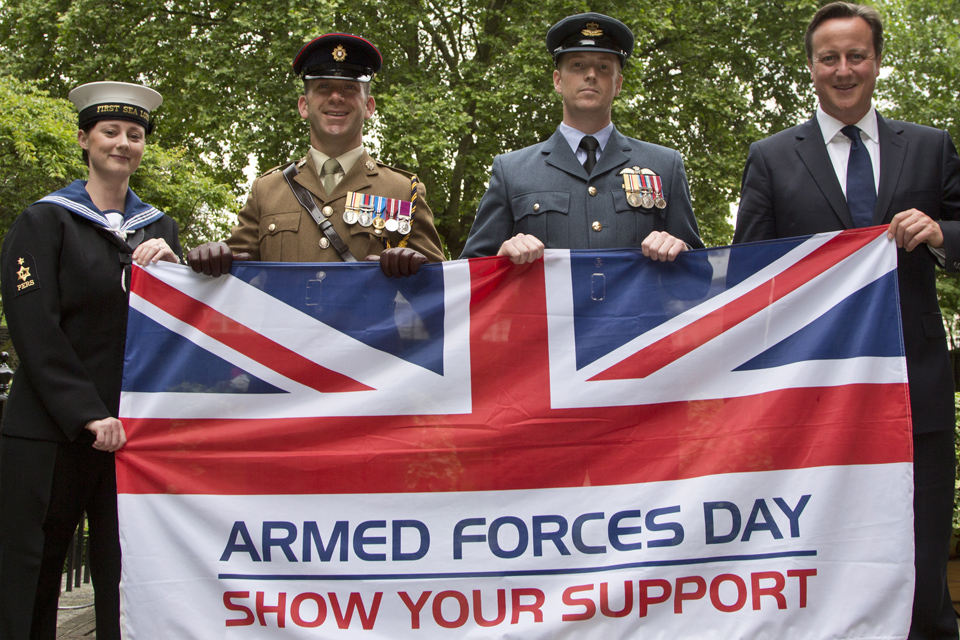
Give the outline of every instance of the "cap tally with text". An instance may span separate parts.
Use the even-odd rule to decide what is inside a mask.
[[[632,52],[634,41],[634,34],[624,23],[605,15],[597,13],[584,13],[566,17],[552,26],[546,35],[546,45],[555,62],[558,63],[560,55],[571,52],[588,51],[613,53],[618,56],[622,67]]]
[[[370,42],[362,37],[339,33],[330,33],[318,37],[303,46],[292,63],[294,73],[304,80],[315,79],[343,79],[369,83],[382,66],[382,57],[378,49]]]
[[[157,91],[138,84],[105,81],[88,83],[75,88],[67,95],[79,111],[79,129],[99,120],[110,119],[131,121],[142,125],[149,134],[153,128],[153,121],[150,114],[162,103],[163,98]]]

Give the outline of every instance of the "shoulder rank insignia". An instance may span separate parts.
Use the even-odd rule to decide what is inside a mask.
[[[39,281],[36,272],[35,260],[31,254],[24,253],[19,255],[16,261],[17,268],[14,272],[16,287],[16,292],[15,297],[20,295],[40,288]]]

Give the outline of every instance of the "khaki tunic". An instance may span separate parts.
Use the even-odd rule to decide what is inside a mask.
[[[300,204],[282,174],[283,167],[278,167],[257,178],[254,182],[249,196],[239,215],[239,224],[233,228],[227,243],[233,253],[248,252],[253,260],[271,262],[343,262],[335,247],[328,243],[313,218]],[[379,255],[385,248],[401,246],[403,235],[358,225],[347,225],[343,219],[347,191],[351,191],[407,201],[411,196],[411,175],[374,161],[365,151],[329,196],[323,188],[311,153],[297,163],[300,171],[295,180],[311,192],[319,210],[333,211],[328,219],[357,260],[364,260],[367,255]],[[430,262],[441,262],[444,256],[432,213],[424,199],[425,189],[420,183],[416,209],[412,222],[412,230],[404,245],[423,253]]]

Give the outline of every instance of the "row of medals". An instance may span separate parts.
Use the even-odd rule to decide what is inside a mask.
[[[655,206],[660,209],[664,209],[667,203],[663,196],[662,188],[659,176],[650,169],[636,166],[623,169],[620,173],[624,177],[623,187],[627,195],[627,202],[634,207],[651,208]],[[639,176],[634,179],[630,176]]]
[[[344,210],[343,217],[344,222],[348,225],[359,224],[363,227],[373,227],[377,232],[381,232],[385,229],[388,232],[398,232],[403,235],[409,234],[412,229],[410,219],[404,217],[403,219],[391,218],[385,219],[378,214],[374,215],[374,210],[371,205],[370,207],[362,207],[359,211],[348,207]]]

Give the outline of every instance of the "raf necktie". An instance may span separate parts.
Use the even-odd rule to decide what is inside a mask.
[[[850,214],[856,227],[864,227],[871,226],[877,198],[871,158],[861,138],[860,129],[853,125],[847,125],[840,131],[851,140],[851,146],[847,169],[846,195]]]
[[[334,158],[330,158],[324,162],[321,171],[321,180],[325,190],[329,195],[333,191],[337,183],[336,176],[341,170],[341,164]]]
[[[580,142],[579,147],[585,150],[586,154],[586,159],[583,165],[588,175],[591,174],[597,162],[596,151],[599,146],[598,140],[594,136],[587,135],[582,138]]]

